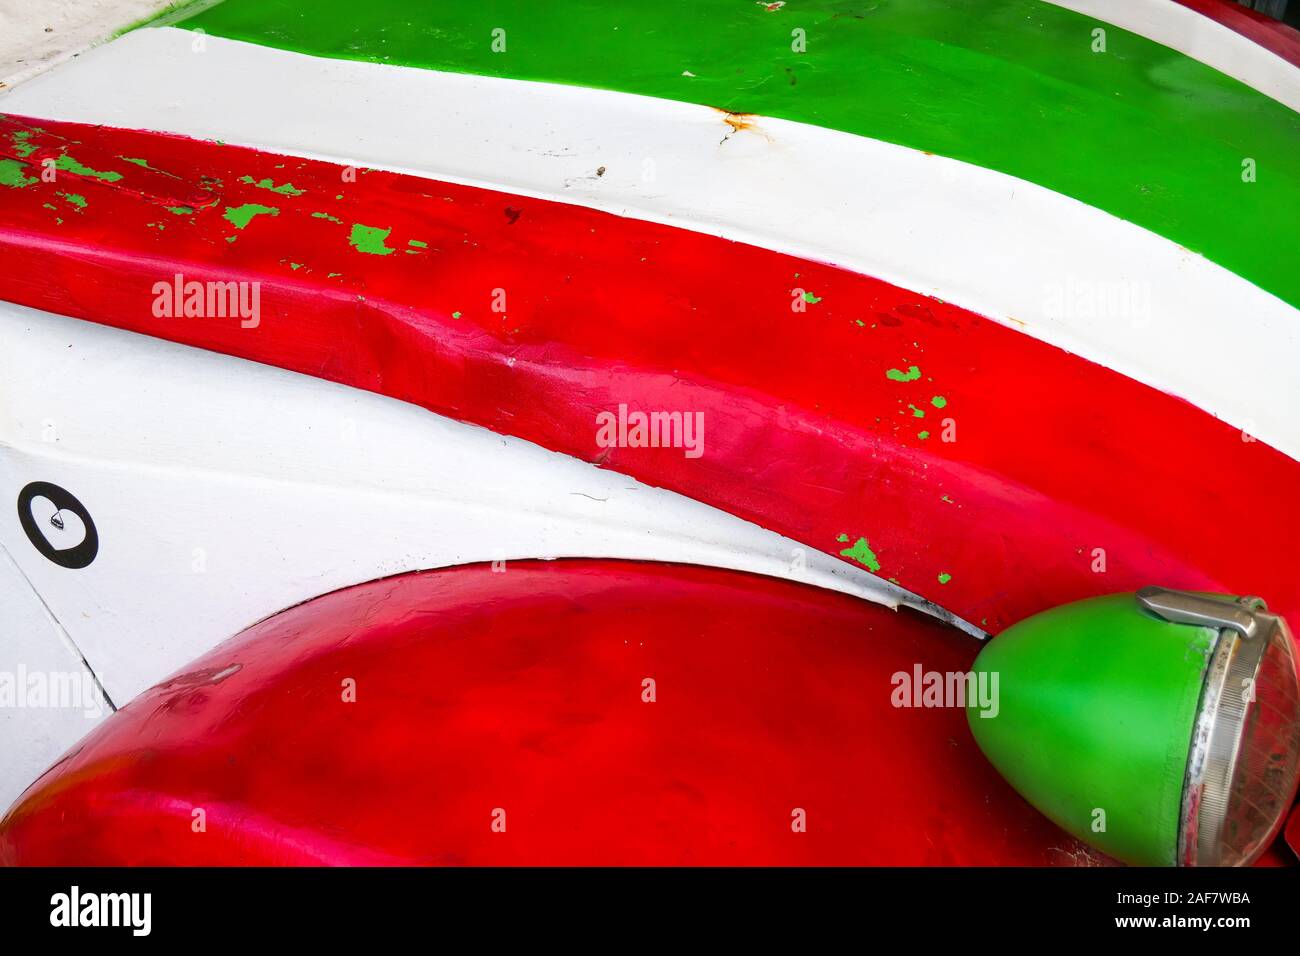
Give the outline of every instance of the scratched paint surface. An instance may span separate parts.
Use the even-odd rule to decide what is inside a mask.
[[[1061,602],[1151,583],[1261,594],[1282,612],[1300,610],[1288,543],[1300,534],[1300,516],[1291,503],[1300,465],[1182,402],[954,306],[857,274],[742,244],[544,200],[144,132],[9,118],[0,127],[0,297],[264,362],[385,394],[525,439],[713,504],[895,581],[991,631]],[[154,285],[179,273],[191,280],[260,281],[261,322],[156,316]],[[702,412],[705,428],[701,458],[674,448],[599,447],[596,415],[622,404],[633,410]],[[1269,514],[1273,532],[1249,550],[1237,547],[1237,528]],[[1188,447],[1216,463],[1213,469],[1188,464]]]
[[[472,3],[413,4],[400,0],[325,0],[305,6],[295,0],[226,0],[181,24],[224,36],[323,56],[605,88],[811,123],[961,159],[1051,188],[1142,226],[1216,262],[1300,307],[1300,274],[1290,253],[1300,236],[1300,115],[1185,55],[1117,28],[1106,26],[1106,52],[1094,52],[1093,20],[1037,0],[802,0],[774,8],[743,0],[693,0],[688,4],[575,0],[546,4],[499,0]],[[1255,182],[1242,182],[1246,159],[1255,161]],[[803,30],[806,52],[794,52],[795,30]]]

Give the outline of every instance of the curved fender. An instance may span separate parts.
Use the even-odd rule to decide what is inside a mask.
[[[902,693],[918,673],[966,672],[979,644],[938,621],[790,582],[713,569],[599,559],[468,566],[385,579],[329,594],[268,618],[131,702],[38,780],[0,823],[0,861],[11,864],[1052,864],[1102,861],[1026,805],[979,754],[960,707],[920,706],[920,687]]]

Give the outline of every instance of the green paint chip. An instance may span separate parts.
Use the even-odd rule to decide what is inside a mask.
[[[282,195],[291,196],[298,196],[303,194],[305,190],[297,189],[290,183],[277,186],[271,178],[264,178],[257,182],[250,175],[244,175],[238,181]]]
[[[68,203],[81,209],[86,208],[88,204],[86,198],[80,194],[68,192],[57,193],[64,198]]]
[[[57,169],[79,175],[100,179],[107,182],[115,182],[123,178],[121,173],[114,171],[103,171],[95,170],[84,165],[71,156],[65,153],[53,164]]]
[[[389,255],[397,250],[385,244],[386,240],[392,232],[391,228],[385,229],[358,224],[353,224],[349,238],[349,243],[360,252],[375,255]]]
[[[192,215],[195,211],[193,207],[183,206],[177,206],[165,207],[167,211],[175,215],[181,216],[186,215]]]
[[[35,146],[26,141],[31,136],[31,131],[25,130],[21,130],[12,134],[11,139],[13,145],[13,149],[20,157],[25,158],[31,155],[36,150]]]
[[[874,572],[879,571],[880,565],[876,556],[869,546],[867,539],[863,538],[858,538],[851,547],[841,550],[840,555],[849,558],[858,562]]]
[[[947,584],[952,578],[951,574],[945,572],[938,574],[937,580],[941,584]]]
[[[935,408],[940,409],[944,408],[948,403],[946,398],[942,396],[935,396],[931,399],[931,403]]]
[[[930,432],[927,430],[923,430],[918,433],[918,438],[922,440],[927,440],[930,436]]]
[[[460,319],[463,313],[460,311],[453,311],[451,314],[453,319]]]
[[[810,292],[803,292],[803,299],[806,303],[815,304],[822,302],[822,297],[819,297]]]
[[[925,417],[925,411],[922,409],[910,403],[907,406],[912,410],[913,417],[920,418]]]
[[[408,245],[417,248],[423,249],[428,247],[427,242],[422,241],[415,239],[408,240]]]
[[[255,204],[244,204],[237,207],[227,207],[223,217],[241,231],[249,224],[256,215],[263,215],[278,216],[280,211],[278,208]]]
[[[314,212],[310,215],[314,218],[328,220],[328,221],[341,224],[342,220],[326,212]]]
[[[15,188],[22,188],[38,182],[37,177],[27,177],[24,172],[26,167],[14,159],[0,159],[0,185]]]
[[[889,380],[899,382],[907,382],[919,379],[921,374],[919,367],[912,364],[905,373],[898,369],[890,369],[886,372],[886,376]]]

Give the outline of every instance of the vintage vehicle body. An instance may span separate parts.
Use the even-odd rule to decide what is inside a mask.
[[[1202,862],[1212,774],[1217,661],[1263,633],[1237,740],[1259,741],[1261,765],[1225,770],[1226,804],[1265,779],[1272,810],[1218,862],[1295,863],[1296,669],[1284,620],[1300,614],[1294,543],[1300,536],[1300,269],[1300,38],[1286,27],[1217,1],[858,0],[431,4],[228,0],[180,7],[65,61],[13,70],[0,94],[0,481],[0,678],[1,862],[12,864],[1101,864]],[[1169,714],[1148,707],[1157,753],[1085,735],[1053,709],[1087,683],[1089,627],[1139,643],[1157,630],[1171,640]],[[1037,788],[1078,788],[1060,771],[1120,758],[1160,768],[1151,803],[1058,802]],[[1039,615],[1088,598],[1138,593],[1098,609],[1022,676],[999,634],[1055,633]],[[1112,673],[1128,700],[1158,702],[1159,663]],[[1149,586],[1228,596],[1204,606]],[[1011,721],[1029,733],[988,734],[984,719]]]

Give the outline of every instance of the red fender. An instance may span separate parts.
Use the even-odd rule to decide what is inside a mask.
[[[980,644],[936,620],[785,581],[714,569],[598,560],[511,563],[504,574],[473,565],[376,581],[314,599],[249,629],[117,712],[31,787],[0,824],[0,862],[11,864],[1068,864],[1105,862],[1029,807],[981,756],[960,709],[895,707],[892,674],[967,670]]]

